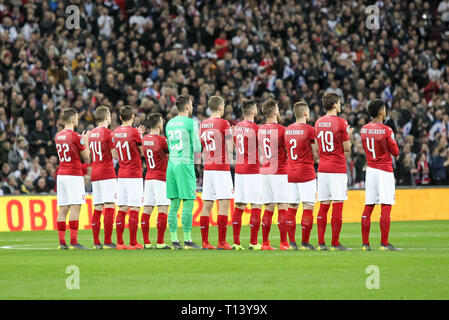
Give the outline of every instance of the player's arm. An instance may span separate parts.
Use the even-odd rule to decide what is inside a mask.
[[[89,137],[90,131],[84,131],[81,135],[80,144],[82,147],[80,154],[86,164],[90,162],[90,150],[87,146],[89,145]]]
[[[193,119],[192,130],[192,134],[191,138],[193,145],[193,149],[194,153],[200,153],[202,148],[201,147],[201,143],[198,128],[197,124]]]
[[[316,139],[313,140],[315,141],[311,143],[312,153],[314,161],[317,163],[319,162],[319,153],[318,144]]]
[[[398,157],[399,155],[399,149],[396,141],[394,138],[394,134],[392,129],[389,129],[388,132],[389,132],[387,138],[387,143],[389,151],[394,157]]]

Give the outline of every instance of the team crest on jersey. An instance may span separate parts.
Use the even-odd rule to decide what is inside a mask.
[[[391,138],[394,139],[395,139],[394,136],[394,132],[391,133]]]
[[[350,126],[347,126],[346,131],[349,135],[350,130]]]
[[[80,144],[82,145],[86,144],[85,143],[83,138],[80,139]]]

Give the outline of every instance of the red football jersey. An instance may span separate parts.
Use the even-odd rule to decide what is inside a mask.
[[[115,148],[115,147],[112,141],[112,131],[105,127],[97,127],[90,132],[89,139],[89,145],[91,156],[92,161],[92,165],[91,180],[95,181],[113,179],[117,178],[116,177],[111,150]]]
[[[382,123],[371,122],[363,126],[361,130],[361,136],[362,142],[366,155],[368,168],[369,167],[389,172],[393,172],[392,158],[390,154],[396,157],[399,155],[399,149],[394,137],[394,132],[390,127]]]
[[[205,156],[205,161],[204,170],[209,170],[230,171],[228,151],[226,145],[226,139],[231,136],[229,121],[219,118],[211,118],[206,120],[202,121],[200,128],[200,138]]]
[[[236,158],[235,173],[240,174],[260,174],[260,164],[259,159],[257,135],[258,131],[258,125],[251,121],[241,121],[234,127],[233,134],[233,138],[235,146],[236,152]]]
[[[55,139],[55,143],[60,165],[59,166],[58,175],[62,175],[83,176],[82,167],[80,157],[80,153],[86,149],[85,143],[80,134],[68,129],[65,129],[56,134]]]
[[[119,167],[118,178],[142,178],[142,167],[141,163],[140,154],[138,147],[142,145],[142,139],[141,135],[137,129],[133,127],[129,126],[120,126],[114,130],[112,140],[118,152],[119,158]]]
[[[315,132],[313,127],[307,124],[294,123],[287,127],[285,134],[285,141],[288,157],[288,182],[295,183],[301,183],[310,181],[316,178],[312,148],[312,146],[315,142]]]
[[[261,174],[275,174],[279,175],[283,174],[287,174],[287,153],[285,147],[285,127],[276,123],[267,123],[259,127],[258,136],[259,147],[263,159],[261,171]]]
[[[347,173],[345,154],[343,146],[343,142],[349,140],[349,126],[346,120],[337,116],[325,115],[317,120],[315,124],[315,132],[318,143],[320,159],[318,168],[318,172],[331,173]]]
[[[166,181],[166,174],[168,159],[168,148],[167,139],[161,135],[153,134],[149,134],[144,136],[142,144],[143,152],[144,152],[147,166],[147,170],[145,180],[157,180]]]

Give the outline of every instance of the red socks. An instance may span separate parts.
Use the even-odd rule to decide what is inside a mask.
[[[91,223],[93,233],[94,243],[98,245],[101,244],[99,237],[101,225],[101,219],[102,211],[98,210],[94,210],[92,218],[92,225]]]
[[[280,243],[282,244],[287,242],[287,222],[286,224],[288,217],[287,218],[288,212],[288,210],[282,209],[280,210],[278,210],[278,225],[280,233]]]
[[[319,212],[317,218],[318,241],[319,244],[325,244],[325,240],[324,237],[326,229],[327,221],[327,214],[330,207],[330,204],[325,204],[321,203],[320,206]]]
[[[389,235],[390,223],[390,215],[392,206],[390,205],[382,204],[381,207],[380,227],[381,233],[381,244],[385,246],[389,244],[388,239]]]
[[[297,209],[291,208],[288,209],[287,222],[286,220],[287,226],[287,230],[290,243],[291,242],[297,242],[295,241],[296,221],[296,217]]]
[[[164,236],[167,225],[167,214],[165,213],[160,212],[158,213],[157,226],[157,233],[158,231],[157,242],[159,244],[163,244],[164,242]]]
[[[343,202],[334,202],[333,205],[331,222],[332,232],[332,245],[334,246],[338,246],[339,244],[339,237],[341,229],[342,223],[342,218]]]
[[[117,215],[116,222],[117,243],[117,244],[122,245],[124,244],[123,239],[123,234],[125,226],[125,222],[126,212],[122,211],[119,211]]]
[[[234,210],[233,218],[232,222],[233,226],[233,231],[234,243],[238,245],[240,245],[240,236],[242,219],[242,215],[244,211],[245,210],[240,209],[236,207]]]
[[[373,204],[371,205],[365,205],[364,211],[361,219],[362,239],[362,243],[365,244],[369,245],[369,236],[371,221],[371,215],[375,205]]]
[[[200,219],[200,226],[202,238],[202,242],[205,243],[209,243],[208,241],[209,223],[209,216],[201,216]]]
[[[66,224],[65,220],[64,222],[59,222],[58,220],[57,225],[58,235],[60,244],[65,245],[66,245],[65,238]]]
[[[305,243],[309,243],[310,239],[310,235],[313,225],[313,210],[308,209],[304,209],[303,212],[301,223],[302,233],[302,242]]]
[[[77,238],[78,232],[79,222],[77,221],[69,221],[70,235],[70,241],[71,245],[75,245],[78,244]]]
[[[269,242],[269,235],[272,223],[272,220],[273,212],[269,211],[265,209],[262,221],[262,230],[263,242],[264,244]]]
[[[133,246],[137,244],[137,234],[139,218],[139,212],[134,210],[130,210],[129,224],[130,242],[130,246]]]
[[[260,228],[261,214],[261,209],[259,209],[253,208],[255,209],[251,209],[250,225],[251,231],[250,244],[255,245],[257,244],[258,233]]]
[[[143,236],[144,244],[150,244],[149,234],[150,224],[150,215],[145,213],[143,213],[141,219],[141,227]]]
[[[110,244],[112,243],[112,239],[111,239],[113,231],[114,218],[115,210],[114,208],[104,208],[104,244]]]
[[[228,215],[218,215],[217,219],[218,229],[218,242],[221,244],[227,243],[226,242],[227,225],[228,219]]]

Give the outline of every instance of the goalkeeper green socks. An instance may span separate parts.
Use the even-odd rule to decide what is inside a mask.
[[[182,221],[184,236],[184,240],[187,241],[191,241],[191,233],[192,227],[193,213],[194,200],[183,200]]]
[[[178,228],[177,221],[177,213],[179,209],[181,201],[180,199],[172,199],[170,205],[170,207],[168,215],[168,220],[169,230],[172,243],[173,242],[178,242],[177,231],[177,226]]]

